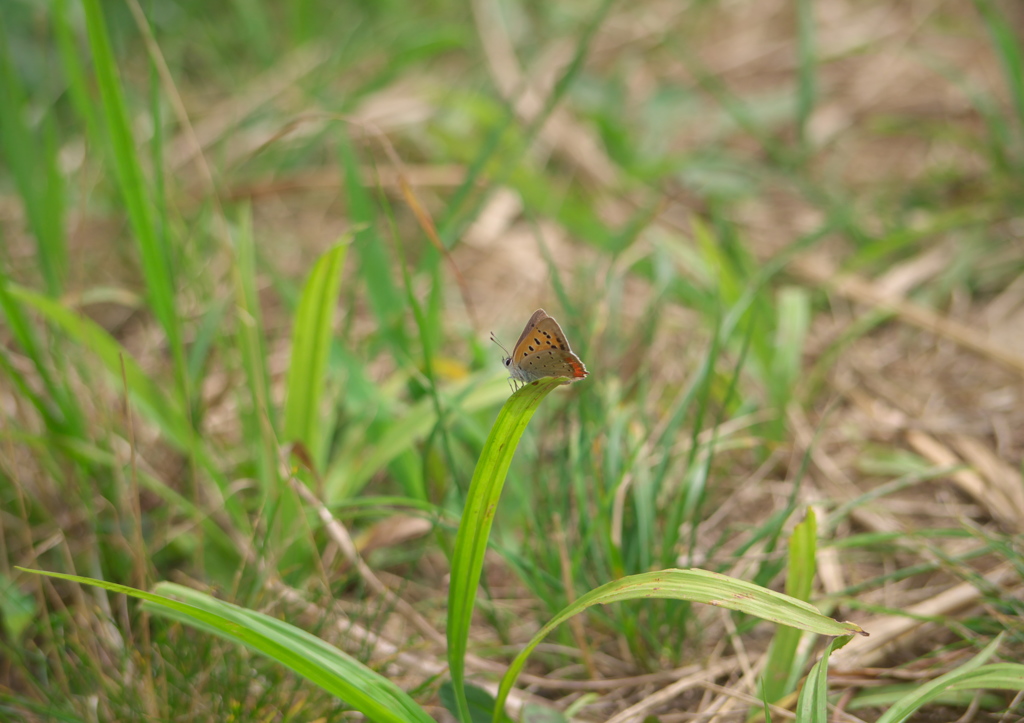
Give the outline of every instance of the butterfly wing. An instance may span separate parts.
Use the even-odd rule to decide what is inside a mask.
[[[540,308],[534,313],[513,349],[512,356],[508,365],[513,376],[521,381],[528,382],[539,378],[552,376],[576,379],[585,377],[588,373],[582,362],[572,351],[557,321]]]
[[[523,360],[519,365],[519,378],[524,381],[532,381],[544,377],[564,377],[568,379],[581,379],[589,374],[581,360],[572,351],[561,351],[553,349],[548,349],[531,355]]]
[[[543,309],[537,309],[528,321],[524,329],[513,348],[512,355],[512,359],[517,361],[529,353],[524,345],[524,343],[531,331],[533,331],[542,319],[552,319]]]

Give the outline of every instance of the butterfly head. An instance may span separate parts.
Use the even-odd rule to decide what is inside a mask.
[[[503,364],[512,371],[512,355],[496,338],[493,332],[491,332],[491,341],[495,343],[504,353],[502,360]],[[511,373],[510,378],[510,384],[514,383],[515,376]]]

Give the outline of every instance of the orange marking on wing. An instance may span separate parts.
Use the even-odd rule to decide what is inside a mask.
[[[578,359],[570,356],[571,357],[566,357],[565,361],[572,367],[572,378],[583,378],[589,374],[589,373]]]

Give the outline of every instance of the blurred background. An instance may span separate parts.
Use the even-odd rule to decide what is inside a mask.
[[[782,590],[789,531],[813,508],[820,534],[815,605],[878,634],[843,651],[850,713],[874,721],[887,702],[863,691],[951,670],[1002,632],[1005,660],[1020,660],[1024,508],[1024,195],[1024,5],[1008,0],[695,0],[691,2],[428,2],[5,0],[0,7],[0,715],[8,720],[344,720],[339,702],[249,652],[147,615],[121,596],[21,574],[14,565],[79,574],[144,588],[171,579],[298,623],[383,671],[442,719],[443,648],[369,582],[288,483],[295,475],[342,521],[373,573],[437,629],[444,629],[448,559],[464,495],[489,427],[510,390],[490,331],[509,347],[537,307],[556,317],[591,376],[547,398],[520,446],[497,516],[471,651],[501,665],[553,614],[591,588],[625,575],[668,567],[704,567]],[[609,720],[697,661],[707,677],[646,712],[672,722],[703,711],[743,716],[749,709],[720,690],[759,695],[749,662],[764,654],[772,628],[718,610],[652,601],[594,609],[551,637],[531,662],[527,693],[590,721]],[[332,330],[324,364],[294,351],[314,318]],[[975,699],[985,721],[1021,708],[1009,694]],[[954,720],[973,699],[949,697],[926,720]],[[303,305],[307,277],[321,284],[316,308]],[[382,638],[423,663],[399,663]]]

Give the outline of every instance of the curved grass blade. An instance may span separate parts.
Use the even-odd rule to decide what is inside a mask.
[[[526,385],[510,397],[500,411],[485,443],[473,475],[459,526],[451,562],[447,631],[449,665],[461,722],[468,723],[470,716],[464,685],[464,662],[473,610],[491,526],[509,466],[522,434],[541,401],[556,387],[564,383],[561,378],[546,378]]]
[[[280,485],[276,435],[271,398],[264,323],[257,290],[255,242],[253,234],[251,209],[245,206],[238,215],[234,264],[232,270],[235,292],[236,317],[235,344],[241,360],[246,389],[243,395],[251,400],[250,404],[239,408],[243,428],[260,440],[252,446],[256,452],[253,456],[256,477],[259,481],[264,494],[272,494]]]
[[[263,614],[245,609],[191,589],[168,583],[162,583],[156,587],[184,598],[186,602],[120,585],[78,576],[21,568],[16,568],[23,571],[95,586],[144,600],[152,606],[152,610],[182,623],[244,645],[280,663],[344,701],[372,720],[390,723],[432,723],[430,716],[403,691],[393,683],[350,656],[301,629]]]
[[[55,119],[53,115],[45,116],[42,126],[44,138],[37,137],[27,123],[28,96],[16,72],[6,33],[0,31],[0,107],[5,108],[4,121],[0,126],[0,146],[3,150],[7,166],[15,183],[36,248],[36,257],[49,295],[55,297],[60,294],[68,265],[66,240],[64,232],[64,195],[63,180],[57,166],[53,124]]]
[[[798,699],[796,714],[796,720],[811,723],[827,723],[828,719],[827,711],[828,693],[827,675],[828,671],[828,660],[834,650],[848,642],[846,638],[835,638],[827,647],[821,658],[812,669]]]
[[[797,655],[799,643],[802,635],[800,631],[788,626],[776,629],[763,676],[763,694],[768,703],[775,703],[795,689],[806,662]],[[790,537],[786,583],[786,593],[794,598],[805,601],[810,599],[816,568],[817,523],[813,508],[808,508],[805,519],[797,525]]]
[[[348,244],[338,244],[321,256],[304,285],[293,329],[292,354],[289,370],[284,427],[284,439],[289,442],[300,441],[311,451],[314,459],[320,464],[321,440],[315,436],[319,426],[319,405],[323,395],[324,378],[331,338],[335,308],[341,283],[341,272]]]
[[[798,62],[797,75],[796,120],[797,137],[802,146],[802,151],[807,151],[808,140],[808,126],[817,101],[817,73],[818,67],[815,49],[815,31],[814,4],[808,0],[799,0],[796,4],[797,26],[797,58]]]
[[[165,332],[179,372],[184,373],[185,361],[178,314],[175,306],[172,251],[164,234],[158,233],[152,202],[145,192],[148,188],[137,153],[126,104],[118,75],[118,67],[108,35],[101,3],[97,0],[83,0],[83,7],[97,85],[103,106],[115,173],[139,252],[149,301],[155,315]]]
[[[1017,124],[1024,124],[1024,54],[1021,53],[1020,42],[1011,20],[1003,14],[998,5],[988,0],[979,0],[976,5],[992,38],[994,50],[1002,66],[1006,83],[1017,117]]]
[[[635,599],[661,598],[703,603],[738,611],[777,623],[828,636],[867,635],[858,625],[847,622],[841,623],[823,615],[810,604],[745,581],[737,580],[717,573],[696,569],[684,570],[670,569],[635,575],[608,583],[591,591],[563,610],[542,628],[512,662],[500,685],[495,711],[503,710],[506,698],[532,650],[557,626],[574,615],[593,605]]]
[[[976,656],[956,669],[925,684],[918,687],[914,692],[900,700],[878,719],[878,723],[899,723],[908,719],[919,709],[949,690],[984,689],[1024,690],[1024,665],[1012,663],[1001,663],[985,665],[985,661],[993,656],[1002,640],[1003,635],[999,635]]]
[[[425,398],[402,410],[400,414],[377,439],[369,439],[364,435],[344,445],[328,466],[324,487],[326,502],[333,503],[351,499],[360,493],[373,476],[420,440],[426,438],[438,420],[433,399]],[[457,409],[463,414],[469,414],[494,406],[505,392],[493,384],[482,384],[481,380],[490,380],[490,375],[473,375],[445,389],[446,397],[458,400]]]
[[[110,374],[120,378],[122,359],[128,392],[150,420],[157,424],[169,440],[181,449],[189,449],[193,432],[185,414],[170,395],[164,394],[159,385],[146,374],[131,355],[104,329],[90,319],[76,313],[52,298],[14,284],[8,284],[7,291],[12,299],[32,308],[65,333],[97,356]]]
[[[201,437],[196,433],[174,395],[165,394],[158,384],[142,370],[134,358],[103,328],[91,320],[69,309],[53,299],[23,287],[10,284],[6,290],[9,298],[33,309],[96,356],[110,374],[119,379],[123,372],[127,390],[133,402],[151,422],[155,423],[168,441],[183,451],[187,451],[215,482],[224,497],[224,504],[237,530],[247,535],[250,527],[244,512],[229,490],[227,481]]]

